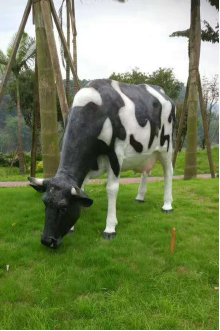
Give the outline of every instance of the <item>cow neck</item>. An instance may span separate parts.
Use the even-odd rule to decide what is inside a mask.
[[[64,177],[69,180],[74,182],[80,189],[89,171],[88,165],[82,156],[77,158],[77,160],[75,159],[73,155],[72,154],[72,158],[69,154],[68,157],[65,157],[65,153],[63,153],[61,157],[60,165],[56,176],[59,177]]]

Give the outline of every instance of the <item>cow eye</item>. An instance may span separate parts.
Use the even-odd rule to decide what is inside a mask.
[[[67,208],[65,207],[61,207],[59,211],[60,211],[61,214],[65,214],[67,210]]]

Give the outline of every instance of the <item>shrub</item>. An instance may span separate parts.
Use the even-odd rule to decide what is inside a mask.
[[[41,162],[37,162],[36,172],[39,173],[43,173],[43,161],[39,161]]]

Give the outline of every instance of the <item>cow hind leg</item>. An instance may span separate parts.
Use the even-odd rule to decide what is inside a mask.
[[[147,184],[148,174],[142,174],[141,177],[141,181],[139,186],[137,198],[136,196],[135,201],[142,203],[146,202],[145,201],[145,196],[147,189]]]
[[[162,208],[162,211],[166,213],[169,213],[173,211],[172,206],[172,200],[173,202],[172,195],[172,178],[173,174],[172,159],[172,154],[170,153],[165,152],[160,154],[160,161],[162,164],[164,172],[164,179],[165,183],[164,190],[164,204]]]

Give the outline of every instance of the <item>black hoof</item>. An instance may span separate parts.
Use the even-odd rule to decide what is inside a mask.
[[[168,214],[168,213],[172,213],[173,211],[173,209],[168,210],[164,210],[162,207],[162,212]]]
[[[141,203],[145,203],[145,200],[135,199],[136,202]]]
[[[107,240],[111,240],[115,238],[116,234],[116,232],[111,233],[103,232],[103,238]]]

